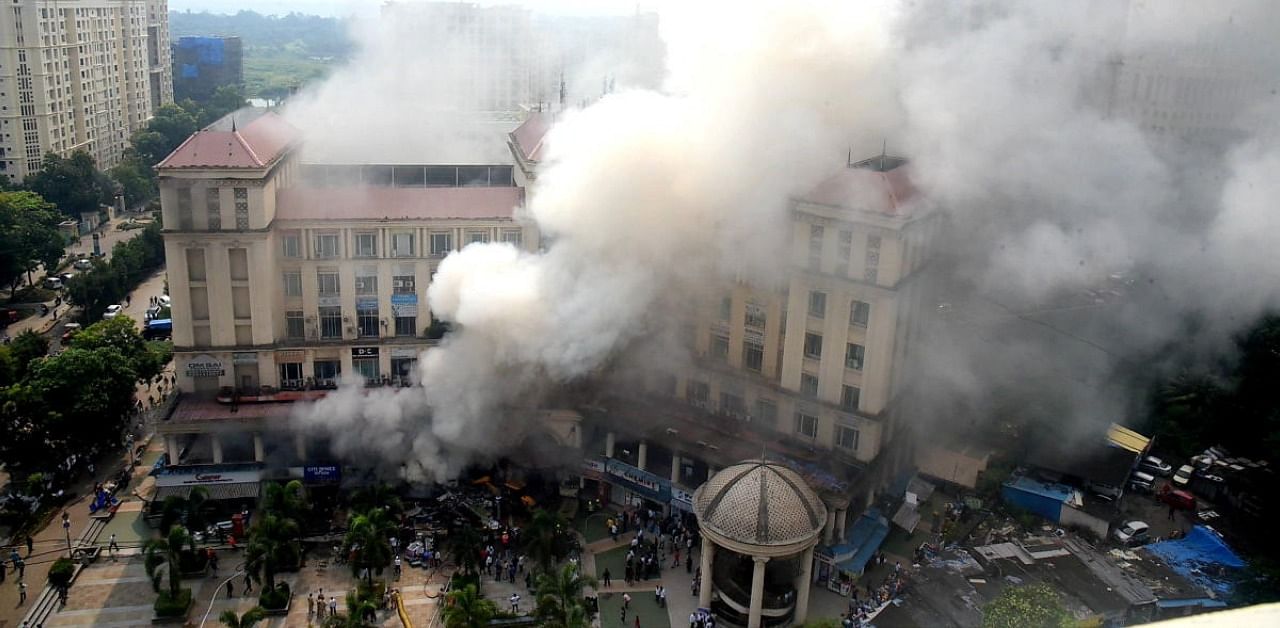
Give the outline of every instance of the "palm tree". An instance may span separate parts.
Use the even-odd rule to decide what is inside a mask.
[[[309,508],[305,491],[303,484],[297,480],[293,480],[284,485],[274,482],[270,482],[265,485],[261,507],[262,513],[272,513],[299,522],[305,521]]]
[[[250,628],[266,618],[264,609],[260,607],[255,606],[239,616],[232,610],[225,610],[219,617],[219,621],[225,626],[229,628]]]
[[[568,525],[564,518],[543,509],[534,510],[532,519],[523,534],[525,552],[542,573],[550,573],[554,564],[568,555],[569,546],[568,537]]]
[[[350,552],[354,550],[355,559],[351,562],[353,573],[358,576],[361,569],[366,570],[367,583],[372,586],[374,569],[380,570],[391,563],[391,551],[389,539],[395,530],[395,526],[385,510],[374,508],[363,514],[354,515],[351,520],[348,532],[344,541],[344,551]]]
[[[445,540],[445,549],[457,566],[467,576],[475,575],[479,571],[480,561],[479,555],[483,544],[483,540],[478,531],[470,526],[463,526],[450,531]]]
[[[182,525],[173,525],[167,537],[149,541],[144,547],[144,564],[148,577],[152,579],[153,589],[157,592],[161,592],[162,568],[168,577],[168,594],[172,598],[179,596],[181,588],[181,569],[180,565],[182,552],[187,549],[194,550],[194,540]]]
[[[207,519],[206,514],[208,503],[208,490],[204,487],[198,486],[193,488],[188,497],[170,496],[162,503],[162,511],[160,523],[160,529],[167,530],[171,528],[174,523],[182,523],[192,530],[203,531],[207,526]]]
[[[255,580],[263,583],[265,591],[275,590],[275,573],[281,565],[296,561],[300,554],[297,538],[299,533],[297,522],[271,513],[260,516],[250,532],[249,544],[246,549],[245,567],[247,572],[253,575]]]
[[[393,515],[397,515],[403,512],[403,504],[392,488],[384,482],[376,485],[356,491],[352,498],[352,511],[366,512],[373,509],[382,509]]]
[[[586,614],[583,605],[583,588],[596,586],[597,582],[594,577],[581,575],[577,564],[572,563],[563,566],[557,571],[544,574],[539,577],[537,583],[537,604],[535,612],[543,621],[542,625],[557,628],[568,628],[578,624]]]
[[[446,628],[481,628],[487,625],[488,621],[496,614],[496,606],[492,601],[480,596],[475,585],[468,585],[462,589],[451,591],[447,597],[447,604],[443,613]]]

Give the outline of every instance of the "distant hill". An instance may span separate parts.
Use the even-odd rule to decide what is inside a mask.
[[[346,23],[338,19],[296,13],[283,16],[269,16],[250,11],[228,14],[170,11],[170,37],[175,40],[183,36],[239,36],[244,44],[244,71],[247,97],[280,98],[292,88],[323,78],[333,66],[345,60],[352,51],[352,43],[348,36]]]

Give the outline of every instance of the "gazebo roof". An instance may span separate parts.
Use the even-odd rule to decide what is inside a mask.
[[[764,460],[748,460],[723,469],[698,488],[693,497],[693,507],[703,528],[735,542],[756,546],[788,546],[813,540],[821,533],[828,512],[822,501],[796,472],[781,464]]]

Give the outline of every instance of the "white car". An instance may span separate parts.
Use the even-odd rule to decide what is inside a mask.
[[[1142,470],[1157,476],[1168,476],[1172,471],[1171,465],[1154,456],[1147,456],[1140,462],[1139,467]]]
[[[1143,544],[1149,539],[1149,525],[1141,521],[1130,521],[1113,531],[1113,537],[1120,543],[1127,546]]]
[[[81,258],[76,260],[73,264],[74,268],[78,270],[88,270],[92,268],[92,263],[90,259],[86,258]]]
[[[1195,471],[1194,467],[1191,465],[1182,465],[1173,476],[1172,481],[1175,484],[1179,486],[1186,486],[1189,482]]]
[[[170,296],[166,294],[158,296],[159,304],[164,307],[171,307],[172,300]]]
[[[114,304],[107,307],[103,316],[104,319],[110,319],[114,318],[118,316],[122,313],[123,306],[118,304]]]

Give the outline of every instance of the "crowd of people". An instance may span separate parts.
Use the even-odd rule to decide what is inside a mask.
[[[878,586],[867,585],[864,596],[856,584],[852,590],[847,614],[842,617],[842,625],[847,628],[867,626],[876,612],[904,592],[907,584],[906,573],[902,568],[900,563],[895,563],[893,569],[888,572]],[[876,566],[884,565],[887,559],[881,551],[872,560]]]

